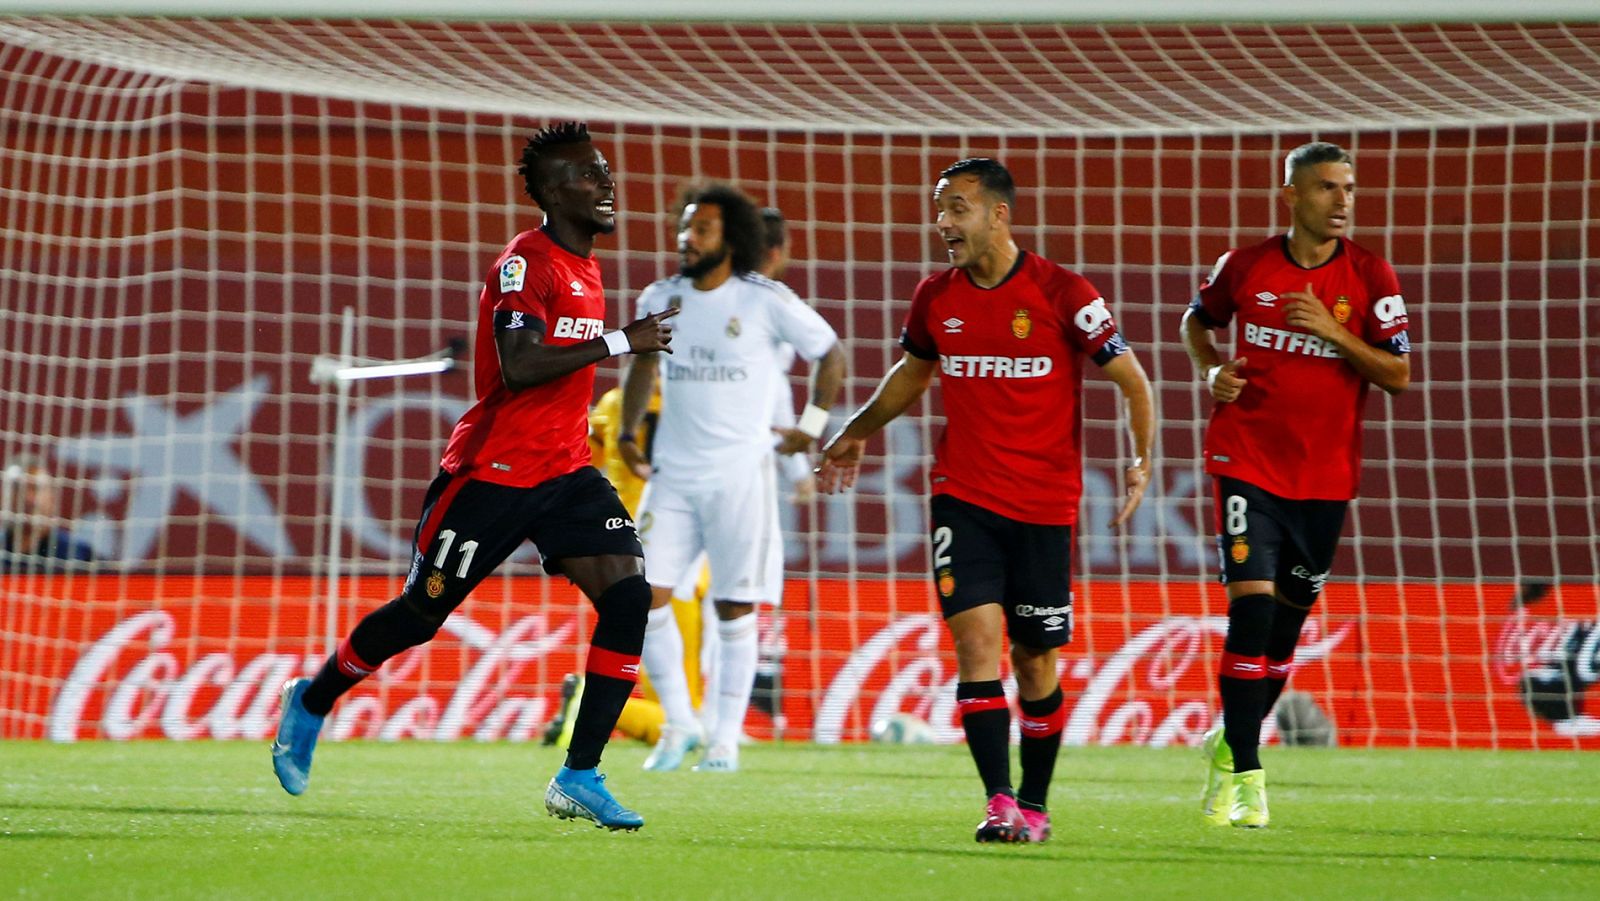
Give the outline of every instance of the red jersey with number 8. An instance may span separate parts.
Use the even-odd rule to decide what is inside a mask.
[[[1081,359],[1087,355],[1101,364],[1128,350],[1101,295],[1088,280],[1034,254],[1023,252],[1008,277],[988,290],[975,285],[966,271],[952,268],[921,281],[915,292],[900,343],[909,354],[938,362],[947,426],[939,439],[930,476],[933,495],[949,495],[1018,521],[1044,525],[1074,525],[1081,495]]]
[[[1277,236],[1253,246],[1231,251],[1220,258],[1190,307],[1206,326],[1223,328],[1235,320],[1236,356],[1247,360],[1239,375],[1248,380],[1237,400],[1216,405],[1204,441],[1205,472],[1237,478],[1288,500],[1350,500],[1356,496],[1360,477],[1363,408],[1369,385],[1330,343],[1287,325],[1285,293],[1310,290],[1342,325],[1368,343],[1398,354],[1409,352],[1408,320],[1397,277],[1386,260],[1341,237],[1331,259],[1316,268],[1304,269],[1289,256],[1287,236]]]
[[[545,346],[578,344],[603,334],[605,305],[599,265],[593,256],[579,256],[559,244],[542,229],[519,234],[504,250],[488,273],[479,299],[474,368],[477,402],[457,423],[440,465],[449,472],[500,485],[530,487],[589,465],[588,412],[596,371],[592,364],[549,382],[511,393],[501,376],[496,332],[528,328],[543,333]]]

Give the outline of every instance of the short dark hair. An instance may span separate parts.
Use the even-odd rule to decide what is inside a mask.
[[[787,233],[785,220],[781,211],[774,207],[765,207],[760,210],[760,215],[764,228],[764,250],[770,250],[782,247],[786,241]]]
[[[1336,144],[1321,141],[1303,144],[1290,151],[1284,161],[1284,186],[1291,185],[1297,172],[1303,167],[1327,163],[1342,163],[1353,164],[1352,158],[1348,151]]]
[[[723,223],[723,239],[729,251],[734,273],[747,273],[759,270],[766,248],[766,231],[760,210],[750,198],[735,186],[725,183],[711,182],[692,186],[686,190],[679,207],[680,213],[690,205],[715,205],[719,207]]]
[[[979,157],[960,160],[945,169],[939,174],[941,178],[949,179],[959,175],[968,174],[976,175],[983,190],[998,200],[1011,206],[1015,206],[1015,187],[1013,179],[1007,168],[995,159]]]
[[[553,124],[541,129],[528,140],[522,152],[518,169],[524,180],[524,189],[528,196],[544,207],[542,195],[548,179],[548,168],[541,164],[548,158],[544,152],[555,147],[592,142],[585,122],[568,121]]]

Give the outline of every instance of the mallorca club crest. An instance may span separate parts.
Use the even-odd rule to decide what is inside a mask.
[[[1014,336],[1019,339],[1026,339],[1031,334],[1032,326],[1029,311],[1025,309],[1016,309],[1011,324],[1011,329]]]
[[[730,338],[737,338],[741,334],[742,328],[738,317],[730,317],[725,328],[726,335]]]
[[[435,569],[429,577],[425,585],[425,589],[429,598],[437,598],[441,596],[444,590],[445,584],[444,574],[439,570]]]
[[[1233,538],[1230,554],[1232,561],[1236,564],[1243,564],[1249,559],[1250,550],[1246,536],[1240,535]]]
[[[1352,308],[1347,296],[1339,295],[1332,308],[1332,313],[1337,322],[1344,324],[1348,321],[1351,315]]]
[[[951,596],[955,589],[955,580],[952,571],[948,568],[943,568],[938,571],[937,578],[937,587],[941,596],[947,598]]]

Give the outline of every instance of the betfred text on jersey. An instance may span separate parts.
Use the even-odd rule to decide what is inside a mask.
[[[1015,357],[984,355],[941,355],[941,370],[944,376],[974,378],[1009,378],[1020,379],[1045,377],[1053,371],[1053,359],[1047,356]]]
[[[1318,337],[1298,331],[1274,328],[1247,323],[1244,327],[1244,339],[1247,344],[1263,348],[1326,358],[1338,358],[1340,354],[1336,346]]]
[[[589,318],[559,317],[550,336],[554,338],[569,338],[577,340],[588,340],[601,335],[604,329],[604,322],[600,319]]]

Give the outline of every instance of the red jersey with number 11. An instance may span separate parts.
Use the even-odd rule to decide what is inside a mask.
[[[1206,473],[1237,478],[1286,499],[1350,500],[1357,494],[1361,457],[1362,413],[1369,383],[1350,366],[1334,346],[1286,324],[1286,293],[1311,289],[1339,323],[1366,342],[1397,354],[1409,353],[1408,321],[1396,274],[1385,260],[1342,237],[1332,257],[1320,266],[1304,269],[1289,256],[1286,236],[1277,236],[1253,246],[1234,250],[1221,257],[1189,308],[1209,327],[1224,327],[1235,319],[1236,353],[1248,361],[1240,374],[1248,381],[1237,400],[1216,405],[1203,447]]]
[[[1023,252],[1006,280],[988,290],[975,285],[966,271],[953,268],[925,279],[916,289],[901,341],[908,354],[939,362],[941,390],[948,425],[939,439],[931,475],[931,493],[949,495],[1018,521],[1044,525],[1074,525],[1081,495],[1081,361],[1086,355],[1102,365],[1128,349],[1101,295],[1088,280],[1034,254]]]

